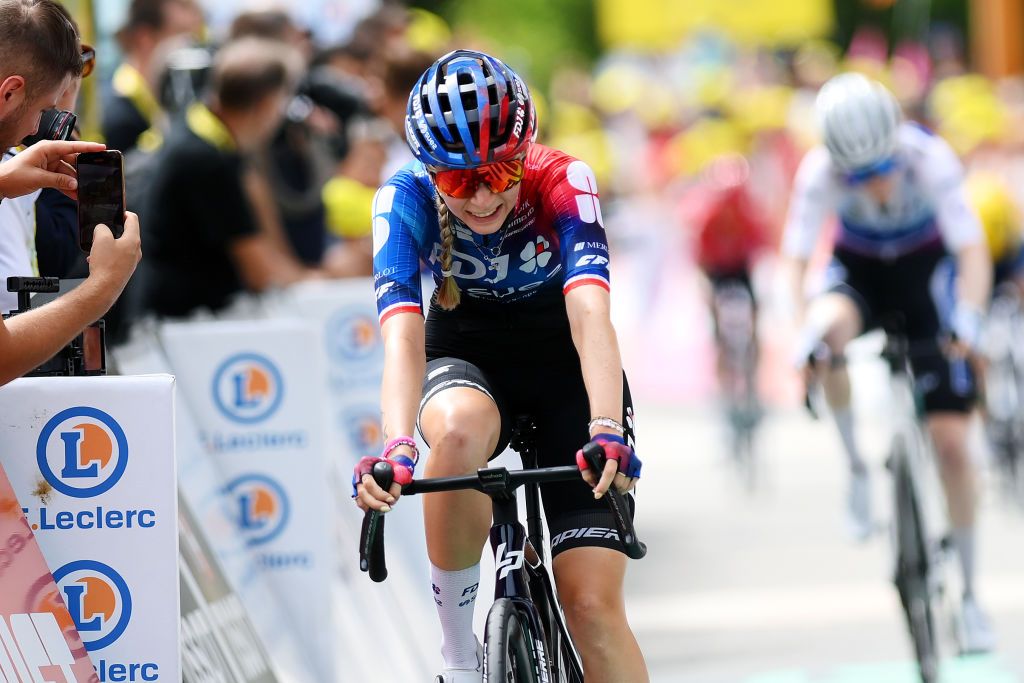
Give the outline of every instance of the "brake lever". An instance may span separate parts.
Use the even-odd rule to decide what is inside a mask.
[[[625,497],[611,484],[604,496],[607,501],[622,544],[628,557],[632,559],[641,559],[647,554],[647,546],[637,538],[635,529]],[[583,446],[583,454],[589,465],[599,478],[607,461],[602,445],[591,442]]]
[[[360,555],[360,570],[368,573],[370,578],[375,582],[383,582],[388,576],[384,545],[384,534],[385,524],[384,513],[369,508],[365,514],[361,529],[361,534],[359,547]],[[382,461],[374,465],[372,475],[377,484],[386,492],[394,481],[394,473],[392,464]]]

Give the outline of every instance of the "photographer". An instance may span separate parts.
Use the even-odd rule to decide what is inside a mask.
[[[201,9],[195,0],[130,0],[124,25],[116,32],[116,39],[125,57],[113,75],[111,90],[104,100],[102,130],[105,141],[113,148],[126,152],[135,147],[141,135],[156,124],[162,107],[155,92],[153,61],[161,44],[171,38],[182,35],[197,36],[202,32],[203,20]]]
[[[52,108],[71,81],[82,73],[82,58],[78,34],[60,6],[50,0],[0,0],[0,148],[9,149],[37,130],[42,110]],[[48,305],[0,322],[0,385],[22,375],[56,354],[85,327],[100,317],[117,298],[141,257],[138,220],[128,213],[123,238],[116,240],[105,226],[97,227],[90,259],[90,275],[78,288]],[[0,198],[5,206],[15,198],[28,195],[44,187],[56,188],[76,198],[77,185],[73,164],[77,153],[105,149],[101,144],[83,142],[39,142],[0,164]],[[0,234],[11,227],[0,224]]]
[[[183,317],[198,309],[220,310],[228,306],[235,295],[244,291],[257,292],[321,275],[303,266],[260,229],[256,213],[267,208],[252,201],[267,202],[266,191],[247,192],[259,179],[249,167],[250,159],[270,141],[282,121],[284,106],[292,97],[302,58],[286,44],[248,37],[224,46],[215,57],[208,99],[190,106],[169,134],[157,157],[146,203],[148,256],[142,279],[144,309],[163,317]]]

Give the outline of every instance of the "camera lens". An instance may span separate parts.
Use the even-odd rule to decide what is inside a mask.
[[[68,140],[72,136],[77,118],[72,112],[55,109],[48,109],[42,113],[39,126],[36,134],[26,137],[22,142],[26,147],[42,140]]]

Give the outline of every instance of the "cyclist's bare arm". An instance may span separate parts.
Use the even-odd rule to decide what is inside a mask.
[[[957,295],[958,299],[980,311],[986,310],[992,283],[992,266],[989,252],[984,243],[980,242],[961,248],[957,255],[958,288]]]
[[[834,211],[834,187],[829,174],[830,163],[827,151],[820,147],[811,150],[804,158],[796,176],[787,214],[782,243],[782,254],[785,259],[786,273],[791,294],[794,317],[798,324],[802,322],[804,310],[804,281],[809,260],[818,241],[821,228],[827,216]]]
[[[574,344],[580,357],[582,372],[590,403],[591,415],[618,419],[622,412],[623,398],[623,372],[617,337],[610,318],[610,296],[608,290],[596,285],[583,285],[566,292],[566,306]],[[589,470],[584,472],[584,476],[597,494],[603,494],[615,478],[617,463],[610,459],[597,482]],[[618,487],[624,490],[629,484],[628,479],[616,482]]]
[[[415,312],[399,312],[386,319],[382,327],[384,349],[384,365],[381,403],[384,440],[413,435],[426,364],[425,355],[425,332],[423,316]],[[383,491],[371,477],[364,477],[364,483],[358,487],[357,505],[364,510],[368,507],[379,510],[395,503],[400,495],[400,487],[395,483],[388,492]],[[400,445],[396,450],[396,454],[412,455],[411,449]]]

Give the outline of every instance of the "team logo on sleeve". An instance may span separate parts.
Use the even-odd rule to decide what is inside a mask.
[[[576,197],[576,203],[580,218],[585,223],[597,223],[603,227],[603,219],[599,199],[596,178],[591,168],[585,163],[581,161],[574,161],[567,167],[567,178],[572,187],[581,191]]]
[[[374,216],[372,228],[373,248],[373,257],[377,255],[387,242],[390,236],[390,226],[387,216],[392,208],[396,191],[395,186],[387,185],[378,189],[373,202],[373,212]]]

